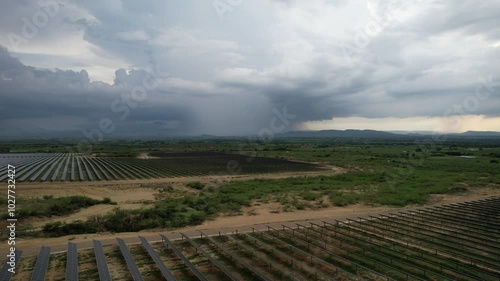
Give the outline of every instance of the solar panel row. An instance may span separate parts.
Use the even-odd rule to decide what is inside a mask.
[[[140,239],[142,244],[149,254],[150,256],[154,261],[166,280],[169,281],[176,281],[176,279],[170,271],[165,265],[161,259],[158,255],[152,248],[151,246],[145,238],[141,236],[139,236],[139,240]]]
[[[239,256],[235,254],[222,245],[216,241],[211,237],[200,231],[200,233],[212,243],[222,250],[224,252],[229,255],[235,260],[237,261],[251,271],[261,279],[267,281],[273,281],[264,275],[254,267],[251,265],[242,260]]]
[[[105,257],[101,242],[97,240],[93,240],[94,250],[98,270],[99,278],[100,281],[112,281],[109,271]]]
[[[165,236],[161,234],[160,235],[164,241],[165,244],[173,250],[173,251],[184,263],[198,278],[200,280],[204,281],[208,281],[202,273],[189,261],[173,243]]]
[[[50,255],[51,249],[48,247],[42,246],[38,255],[34,269],[30,280],[33,281],[44,281],[47,270],[50,257]]]
[[[12,277],[13,273],[8,270],[12,267],[8,264],[9,260],[10,259],[7,259],[4,264],[1,270],[0,271],[0,281],[10,281]],[[22,251],[18,250],[16,250],[15,253],[15,264],[18,265],[22,255]]]
[[[77,245],[73,243],[69,242],[68,245],[67,255],[66,272],[66,281],[78,281],[78,260]]]
[[[211,263],[217,267],[227,276],[232,280],[235,281],[239,281],[240,279],[235,276],[222,264],[216,260],[212,257],[198,245],[186,235],[182,233],[181,232],[181,236],[185,239],[199,252],[208,259]]]
[[[122,254],[125,259],[127,266],[129,269],[131,274],[134,281],[142,281],[144,280],[140,273],[140,272],[133,259],[128,248],[123,239],[117,238],[116,237],[117,240]]]

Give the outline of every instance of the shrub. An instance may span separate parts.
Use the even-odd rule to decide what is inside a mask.
[[[102,204],[117,205],[117,202],[112,201],[111,198],[107,197],[105,197],[101,202]]]
[[[205,184],[200,182],[190,182],[192,183],[188,183],[187,186],[195,189],[200,190],[204,188],[205,186]]]
[[[357,203],[357,202],[360,198],[360,195],[355,193],[332,192],[329,197],[333,205],[338,206],[345,206]]]
[[[79,220],[70,223],[60,222],[48,223],[44,225],[43,230],[44,233],[50,236],[60,236],[77,234],[86,233],[94,233],[98,231],[97,225],[91,221],[84,222]]]
[[[18,218],[37,217],[46,217],[66,215],[74,212],[80,209],[103,203],[106,204],[117,204],[109,198],[102,199],[102,201],[83,196],[74,196],[53,198],[53,196],[44,196],[42,200],[38,199],[26,201],[22,203],[22,208],[19,208],[18,214]]]
[[[448,189],[448,193],[455,193],[464,192],[468,190],[468,188],[464,186],[453,186],[449,188]]]
[[[321,197],[321,194],[310,192],[303,192],[301,195],[302,198],[307,201],[312,201],[316,200]]]

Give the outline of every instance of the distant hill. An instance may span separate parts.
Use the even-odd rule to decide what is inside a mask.
[[[500,137],[500,132],[488,131],[469,131],[465,132],[458,135],[467,136],[472,136],[489,137]]]
[[[387,132],[372,130],[355,130],[350,129],[346,130],[332,130],[310,131],[292,131],[278,135],[281,137],[301,137],[305,138],[309,137],[316,138],[323,138],[321,137],[330,138],[389,138],[400,137],[402,136],[392,133]]]
[[[350,129],[346,130],[332,130],[310,131],[292,131],[277,135],[283,137],[312,138],[368,138],[366,139],[374,138],[384,138],[388,139],[393,138],[400,138],[423,137],[429,136],[434,134],[433,132],[425,131],[395,131],[389,132],[373,130],[359,130]],[[500,132],[486,131],[468,131],[463,133],[445,134],[451,137],[500,137]]]
[[[309,138],[339,138],[362,139],[403,139],[425,138],[436,134],[429,131],[389,131],[367,130],[348,129],[346,130],[332,130],[310,131],[291,131],[275,135],[276,137]],[[126,135],[115,133],[104,136],[105,141],[121,139],[140,139],[144,140],[172,138],[181,139],[185,138],[188,139],[209,140],[218,139],[229,139],[242,137],[244,136],[221,136],[205,134],[194,136],[185,136],[180,134],[176,134],[172,132],[159,132],[155,135],[146,134],[146,133],[134,135]],[[7,136],[0,136],[0,141],[28,140],[31,141],[41,140],[45,141],[56,140],[75,140],[80,141],[86,139],[80,130],[53,132],[48,132],[41,129],[37,131],[37,136],[33,136],[29,137],[21,135]],[[488,139],[495,138],[500,138],[500,132],[490,131],[469,131],[462,133],[456,133],[444,134],[454,139],[467,138],[483,138]]]
[[[386,131],[388,132],[396,134],[411,135],[431,135],[435,132],[429,131],[410,131],[396,130],[392,130],[390,131]]]

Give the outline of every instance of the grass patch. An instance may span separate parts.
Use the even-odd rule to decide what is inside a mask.
[[[333,205],[338,206],[345,206],[354,204],[358,202],[363,197],[359,194],[353,193],[335,192],[331,192],[329,196],[331,201]]]
[[[98,200],[83,196],[74,196],[53,198],[53,196],[44,196],[43,198],[31,199],[18,199],[19,205],[16,215],[18,219],[24,219],[32,217],[45,217],[60,216],[70,214],[76,212],[77,210],[99,204],[117,204],[109,198],[105,198],[102,200]],[[7,218],[7,214],[3,214],[1,218],[5,219]]]

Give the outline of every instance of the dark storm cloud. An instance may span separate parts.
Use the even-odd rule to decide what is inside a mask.
[[[276,0],[247,1],[231,10],[223,22],[208,1],[145,1],[141,2],[113,0],[108,2],[88,1],[66,4],[55,18],[20,50],[0,49],[0,92],[2,96],[0,129],[6,134],[64,130],[78,131],[96,129],[103,118],[111,119],[117,130],[109,135],[186,134],[255,134],[268,126],[277,111],[284,111],[295,116],[287,130],[307,121],[356,116],[372,118],[427,116],[444,116],[453,105],[463,105],[485,80],[492,80],[497,90],[478,103],[476,109],[464,113],[499,116],[500,100],[500,1],[421,1],[417,4],[411,1],[397,13],[393,13],[387,1],[317,1],[311,2]],[[28,17],[41,8],[31,1],[24,1],[22,5],[10,1],[1,5],[0,34],[20,31],[23,15]],[[127,105],[126,97],[137,87],[142,87],[152,68],[157,67],[170,74],[159,79],[144,100]],[[391,13],[391,19],[376,34],[366,35],[365,27]],[[102,68],[114,78],[101,83],[98,74]],[[25,60],[45,66],[52,61],[54,67],[32,67]],[[71,70],[58,70],[59,61],[63,66],[80,66]],[[71,42],[71,48],[66,48],[57,42]],[[74,52],[58,53],[75,48]]]
[[[424,9],[419,10],[419,6],[406,8],[410,13],[406,22],[395,22],[384,29],[361,48],[353,48],[352,63],[345,64],[345,59],[339,51],[335,57],[335,49],[329,44],[316,43],[310,59],[300,66],[290,67],[291,74],[278,71],[249,71],[243,72],[236,70],[221,79],[220,84],[248,91],[260,91],[269,97],[275,107],[287,105],[289,110],[297,114],[297,121],[309,121],[352,116],[377,117],[444,116],[449,108],[466,102],[468,97],[474,96],[476,87],[481,84],[480,79],[491,77],[497,88],[496,94],[491,94],[486,102],[482,100],[476,109],[465,113],[498,116],[500,103],[499,92],[500,72],[496,66],[500,61],[500,50],[487,44],[500,42],[499,1],[484,3],[471,2],[423,1],[422,5],[429,5],[431,13]],[[298,68],[305,68],[305,74],[296,75],[292,72]],[[353,44],[354,35],[345,41]]]
[[[36,69],[32,67],[25,66],[10,56],[5,48],[0,48],[0,89],[3,101],[0,105],[2,116],[1,129],[16,127],[12,124],[26,125],[27,123],[38,124],[36,120],[53,119],[53,123],[46,125],[56,131],[60,122],[66,128],[67,117],[72,118],[74,123],[71,129],[77,131],[86,128],[93,128],[97,126],[102,118],[108,118],[114,121],[122,130],[117,130],[116,134],[127,134],[126,125],[141,126],[141,122],[156,120],[176,120],[179,124],[190,125],[189,109],[179,102],[174,106],[167,102],[152,104],[145,101],[141,104],[134,101],[134,107],[129,107],[127,116],[121,120],[123,112],[110,108],[114,101],[120,101],[119,105],[123,107],[127,104],[122,101],[122,95],[130,95],[134,86],[141,85],[142,78],[148,74],[144,71],[135,71],[121,76],[125,85],[113,85],[97,82],[90,82],[85,69],[79,72],[69,71]],[[184,133],[190,133],[185,127],[179,127],[178,131]]]
[[[144,85],[144,77],[148,77],[148,70],[117,70],[115,84],[111,85],[99,82],[90,82],[85,69],[80,72],[38,69],[24,65],[10,56],[5,48],[0,48],[0,65],[9,67],[0,71],[0,89],[3,101],[0,105],[1,119],[0,128],[5,136],[22,136],[28,134],[40,134],[40,130],[44,127],[44,134],[63,129],[77,134],[83,130],[91,131],[99,127],[102,118],[111,120],[116,129],[106,137],[142,135],[185,135],[214,132],[218,134],[243,134],[258,130],[263,118],[263,113],[258,104],[264,102],[260,97],[254,97],[222,94],[213,88],[195,85],[197,83],[175,79],[158,79],[156,87],[147,92],[147,96],[144,100],[136,101],[129,99],[135,87]],[[251,109],[245,108],[248,104]]]

